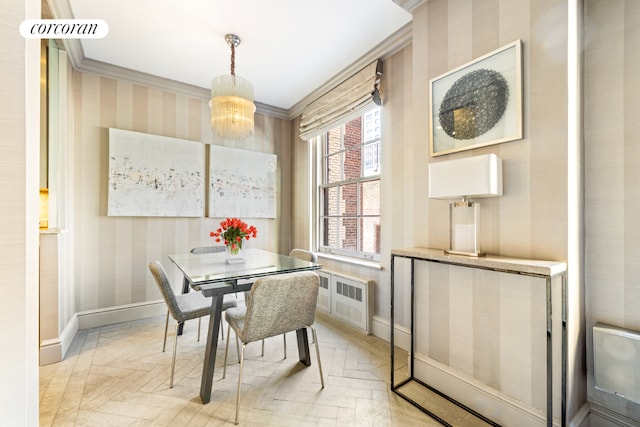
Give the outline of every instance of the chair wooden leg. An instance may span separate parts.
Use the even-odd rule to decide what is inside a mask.
[[[168,328],[169,316],[169,311],[167,311],[166,319],[165,322],[164,339],[163,343],[163,347],[162,351],[165,352],[166,346],[167,332]]]
[[[198,323],[197,338],[198,343],[200,340],[201,321],[201,317],[199,317],[198,319]]]
[[[324,382],[322,368],[321,364],[319,348],[318,343],[316,330],[314,326],[310,326],[312,333],[313,339],[315,344],[317,357],[318,365],[320,376],[322,388],[324,388]]]
[[[235,424],[237,425],[239,421],[239,406],[241,390],[241,385],[243,372],[244,356],[244,351],[246,346],[247,345],[243,343],[241,352],[240,357],[240,368],[239,372],[238,383],[236,403]]]
[[[264,353],[265,341],[266,340],[262,339],[261,346],[261,356],[264,356]]]
[[[237,351],[238,361],[240,364],[240,354],[239,341],[237,335],[236,336],[236,343]]]
[[[227,339],[225,347],[225,351],[223,367],[223,374],[222,378],[224,379],[226,376],[227,357],[228,353],[229,345],[229,339]],[[230,333],[230,325],[229,323],[227,333],[227,337],[229,337]],[[237,343],[237,336],[236,338],[236,345]]]
[[[175,333],[174,344],[172,362],[171,369],[170,388],[173,388],[174,375],[176,356],[177,347],[178,339],[178,335],[179,323],[176,323]]]

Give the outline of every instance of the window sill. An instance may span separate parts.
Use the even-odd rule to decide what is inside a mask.
[[[343,256],[332,254],[325,252],[317,252],[318,259],[328,259],[348,264],[357,265],[379,270],[383,270],[383,266],[379,262]]]

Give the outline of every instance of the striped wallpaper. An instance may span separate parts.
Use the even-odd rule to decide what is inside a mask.
[[[417,262],[416,267],[416,325],[430,325],[416,340],[416,350],[422,357],[426,356],[449,367],[453,370],[481,382],[535,408],[544,409],[546,404],[546,324],[545,283],[543,279],[422,262]],[[556,322],[556,340],[559,336],[560,324]],[[559,410],[560,398],[557,394],[555,404]]]
[[[482,2],[431,0],[414,10],[412,44],[384,59],[382,130],[383,134],[382,183],[381,271],[329,262],[331,268],[347,270],[376,279],[375,315],[382,319],[389,319],[390,250],[394,248],[421,246],[436,248],[448,248],[448,203],[428,199],[428,163],[493,152],[503,159],[505,194],[502,198],[481,200],[481,245],[483,250],[494,254],[561,261],[567,261],[567,6],[565,0],[487,0]],[[418,278],[417,350],[420,358],[443,367],[453,375],[465,376],[520,402],[534,414],[546,411],[545,298],[543,281],[498,273],[474,272],[462,268],[420,263]],[[428,149],[429,80],[445,72],[517,39],[523,42],[524,139],[432,159]],[[396,315],[400,329],[408,326],[408,266],[396,267]],[[570,350],[570,388],[585,388],[580,362],[583,349],[574,341]],[[555,415],[560,416],[558,375],[555,379]],[[471,388],[457,398],[474,401]],[[572,324],[572,334],[579,337],[581,324]],[[559,358],[555,358],[555,373],[559,372]],[[580,408],[569,407],[570,416]]]
[[[593,362],[592,327],[598,322],[640,331],[640,227],[640,115],[640,2],[633,0],[607,1],[585,0],[585,60],[584,89],[585,185],[586,278],[587,316],[586,320],[588,388],[588,399],[640,422],[640,406],[595,389],[593,382],[594,367]],[[622,375],[635,376],[635,384],[640,384],[638,371]]]
[[[270,219],[250,220],[259,230],[259,238],[250,242],[255,247],[284,252],[289,252],[291,235],[287,224],[290,218],[291,164],[289,146],[290,122],[256,113],[256,131],[254,136],[242,142],[215,140],[210,129],[208,100],[188,96],[85,72],[73,71],[74,97],[74,191],[73,230],[75,254],[75,288],[77,312],[88,311],[160,299],[160,295],[147,268],[148,262],[155,259],[162,260],[176,287],[181,283],[181,277],[167,258],[168,254],[188,250],[192,247],[212,244],[209,232],[217,226],[219,219],[205,218],[106,217],[108,168],[108,128],[112,127],[209,143],[274,154],[278,156],[279,203],[277,220]]]

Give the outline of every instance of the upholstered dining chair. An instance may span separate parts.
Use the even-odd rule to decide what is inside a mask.
[[[178,325],[182,322],[193,319],[198,319],[198,341],[200,338],[200,331],[201,317],[211,315],[211,298],[204,297],[201,292],[193,292],[181,294],[175,294],[164,269],[159,261],[153,261],[149,264],[149,268],[159,288],[168,308],[165,322],[165,326],[163,346],[163,352],[165,351],[166,345],[169,316],[170,314],[176,322],[174,344],[171,368],[170,388],[173,388],[174,373],[175,367],[178,333]],[[234,300],[223,301],[222,310],[230,309],[237,306],[237,302]]]
[[[303,249],[293,248],[288,256],[300,259],[305,261],[317,263],[317,257],[316,253]],[[286,334],[283,334],[283,339],[284,359],[286,359],[287,355]],[[247,304],[250,297],[249,292],[245,292],[245,301]],[[262,348],[261,355],[264,356],[264,340],[262,340]]]
[[[235,425],[239,422],[239,408],[245,349],[248,343],[308,327],[311,329],[315,346],[322,388],[324,388],[324,382],[316,330],[314,325],[320,279],[316,272],[301,272],[263,277],[256,280],[251,289],[249,302],[248,306],[232,308],[226,311],[225,315],[228,325],[228,337],[232,328],[237,338],[243,343],[240,353],[240,366],[237,391],[236,404]],[[226,364],[230,338],[226,341],[223,376],[226,377]]]
[[[298,258],[299,259],[310,262],[317,263],[317,254],[314,252],[297,248],[293,248],[289,254],[290,257]],[[286,349],[287,351],[286,340],[286,334],[283,334],[284,352],[284,358],[287,359]],[[264,344],[263,342],[263,348]],[[263,349],[264,354],[264,348]]]
[[[288,256],[293,257],[303,260],[316,263],[317,261],[317,254],[314,252],[302,249],[297,248],[293,248]]]

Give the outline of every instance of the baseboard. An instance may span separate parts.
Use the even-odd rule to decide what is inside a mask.
[[[81,312],[77,314],[78,324],[78,329],[81,330],[110,325],[130,321],[139,320],[166,314],[167,310],[164,300],[157,300],[148,302],[111,307],[107,308]]]
[[[586,401],[580,408],[574,416],[569,422],[569,427],[589,427],[589,418],[590,410],[589,405]]]
[[[415,378],[426,379],[426,383],[499,424],[507,426],[532,427],[542,427],[546,425],[546,416],[544,412],[508,396],[472,378],[452,370],[445,365],[416,354],[414,364]],[[559,420],[554,418],[554,425],[560,425]]]
[[[390,343],[390,321],[378,316],[373,316],[371,323],[372,335],[373,335]],[[396,325],[394,332],[394,345],[408,351],[410,347],[410,334],[408,329]]]
[[[44,340],[40,343],[39,356],[39,365],[44,366],[62,361],[63,360],[62,353],[62,341],[58,338],[52,339]]]
[[[428,384],[458,400],[463,403],[473,402],[473,408],[489,418],[495,419],[490,415],[503,413],[512,418],[504,418],[503,425],[514,426],[546,426],[546,414],[499,392],[480,382],[461,376],[452,371],[446,366],[432,360],[416,356],[415,367],[418,378],[429,378]],[[377,337],[386,341],[390,342],[390,322],[382,317],[374,316],[372,320],[372,334]],[[568,427],[596,427],[589,423],[590,406],[586,402],[568,423]],[[407,351],[410,347],[410,332],[405,328],[396,326],[394,333],[394,339],[395,345]],[[614,426],[631,427],[640,427],[639,424],[621,424]],[[501,409],[483,412],[480,408],[499,408]],[[459,396],[471,396],[466,402]],[[554,418],[554,425],[560,425],[558,420]],[[495,421],[499,422],[496,417]]]
[[[40,366],[44,366],[62,361],[73,341],[78,330],[78,320],[75,314],[65,327],[58,338],[43,340],[40,346],[39,361]]]
[[[161,315],[166,314],[166,303],[162,300],[106,308],[82,312],[75,314],[65,327],[59,337],[47,340],[43,340],[40,346],[39,357],[40,366],[46,365],[59,362],[63,360],[76,335],[79,330],[88,329],[130,321],[138,320]]]
[[[62,360],[65,357],[78,331],[78,320],[77,315],[74,314],[71,319],[67,324],[60,336],[61,336],[62,348]]]
[[[640,426],[640,421],[633,420],[620,414],[593,402],[590,402],[589,427],[636,427]]]

